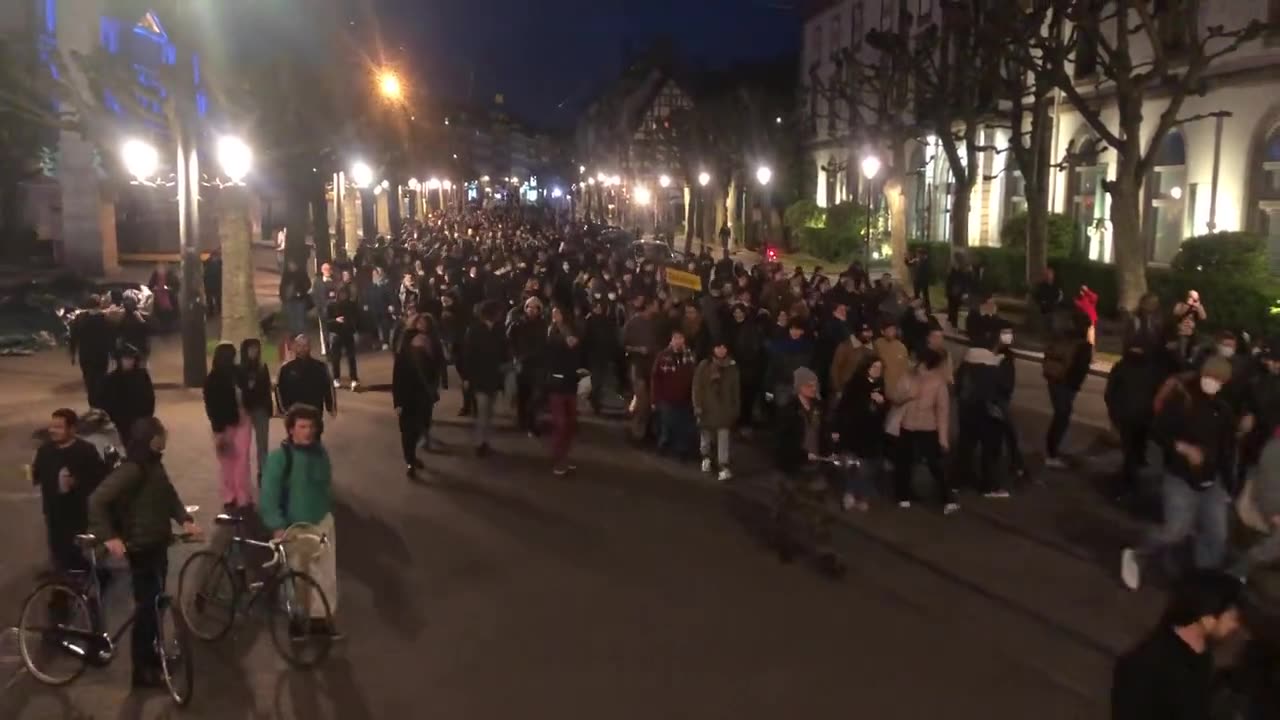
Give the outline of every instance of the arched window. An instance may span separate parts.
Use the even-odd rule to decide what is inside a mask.
[[[1280,272],[1280,125],[1275,125],[1263,139],[1260,151],[1253,156],[1259,158],[1253,170],[1251,201],[1249,211],[1249,228],[1268,238],[1269,253],[1273,272]]]
[[[1160,263],[1171,262],[1188,234],[1186,225],[1188,197],[1189,192],[1186,183],[1186,152],[1184,140],[1181,133],[1174,131],[1165,137],[1156,156],[1155,162],[1144,183],[1147,203],[1144,219],[1144,231],[1147,241],[1151,260]]]
[[[1067,188],[1068,210],[1078,229],[1076,241],[1079,248],[1083,248],[1087,256],[1095,260],[1110,261],[1110,247],[1105,245],[1106,234],[1101,231],[1101,223],[1106,217],[1106,193],[1103,185],[1107,172],[1106,164],[1099,157],[1100,141],[1085,129],[1078,134],[1071,144],[1068,155],[1068,180]]]

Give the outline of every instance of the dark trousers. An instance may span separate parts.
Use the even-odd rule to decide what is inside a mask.
[[[817,468],[805,467],[794,475],[780,477],[774,513],[775,530],[778,534],[777,541],[788,549],[808,549],[816,553],[829,552],[831,547],[830,516],[825,507],[828,491],[828,484],[823,474]]]
[[[903,429],[900,434],[895,447],[894,474],[895,493],[898,501],[914,502],[918,500],[912,484],[912,474],[916,460],[924,462],[936,486],[940,491],[944,503],[950,501],[954,496],[954,489],[949,483],[943,467],[941,446],[936,431],[910,431]]]
[[[982,408],[969,412],[961,412],[954,467],[959,474],[959,479],[977,492],[989,492],[998,489],[998,461],[1005,442],[1005,423],[990,416]],[[974,453],[979,452],[979,475],[974,475]]]
[[[755,378],[742,377],[740,381],[740,409],[738,423],[739,428],[751,428],[754,421],[754,412],[760,392],[760,381]]]
[[[1060,446],[1070,425],[1075,398],[1078,392],[1060,383],[1049,382],[1048,390],[1053,413],[1046,440],[1046,449],[1047,457],[1052,458],[1058,457]]]
[[[101,366],[95,365],[86,366],[82,362],[81,369],[89,407],[103,409],[103,392],[108,369],[106,365]]]
[[[925,283],[915,283],[914,288],[914,298],[922,300],[927,313],[932,313],[931,301],[930,299],[929,284]]]
[[[1135,493],[1138,489],[1139,474],[1146,465],[1147,448],[1150,430],[1149,422],[1128,422],[1118,426],[1121,438],[1123,456],[1120,493]]]
[[[355,338],[354,334],[344,333],[330,333],[330,344],[328,351],[328,358],[333,379],[337,379],[341,377],[340,370],[341,361],[345,353],[349,378],[353,381],[358,381],[358,375]]]
[[[85,569],[88,565],[87,560],[75,543],[75,535],[85,531],[83,522],[77,523],[68,522],[58,518],[56,509],[54,515],[46,515],[47,542],[53,568],[58,572],[64,572]]]
[[[128,555],[136,613],[131,638],[132,658],[134,672],[159,668],[159,658],[156,652],[157,626],[156,601],[163,592],[167,571],[167,545],[152,548],[129,550]]]
[[[413,464],[416,457],[417,445],[424,436],[429,436],[433,417],[434,404],[427,404],[425,408],[412,411],[408,410],[403,410],[398,418],[403,458],[406,464]]]
[[[566,461],[576,432],[577,424],[577,395],[573,393],[552,392],[548,394],[548,402],[551,418],[551,429],[550,447],[553,460],[557,465],[562,464]]]
[[[517,375],[517,416],[518,426],[525,431],[537,434],[537,428],[538,377],[539,373],[532,370],[524,369]]]
[[[950,326],[954,329],[959,329],[959,311],[964,300],[960,297],[947,297],[947,319]]]

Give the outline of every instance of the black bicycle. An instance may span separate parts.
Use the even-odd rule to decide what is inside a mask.
[[[317,581],[307,573],[289,568],[289,545],[295,555],[328,551],[328,537],[307,530],[307,526],[293,526],[283,540],[257,541],[243,536],[244,518],[234,514],[219,514],[214,524],[233,528],[233,537],[222,551],[203,550],[192,555],[180,569],[178,596],[182,612],[193,635],[203,640],[214,641],[223,638],[231,628],[238,613],[252,611],[258,600],[263,598],[271,637],[280,656],[296,667],[313,667],[327,659],[334,638],[330,603]],[[273,557],[261,568],[272,573],[263,580],[252,580],[245,556],[246,547],[268,549]]]
[[[77,679],[88,666],[106,667],[118,656],[121,637],[137,621],[137,607],[114,633],[107,632],[105,598],[97,558],[102,541],[93,534],[76,535],[76,544],[84,550],[89,562],[88,569],[70,571],[67,578],[48,581],[38,586],[23,603],[18,627],[19,650],[27,670],[40,682],[55,686],[65,685]],[[156,616],[156,650],[163,680],[173,701],[180,706],[186,706],[191,700],[194,682],[194,668],[188,629],[180,614],[173,611],[172,597],[162,591],[151,610]],[[173,535],[171,543],[196,541],[192,534]]]

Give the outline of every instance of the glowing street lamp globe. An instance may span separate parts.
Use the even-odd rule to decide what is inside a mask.
[[[377,77],[377,87],[380,94],[385,98],[389,100],[401,100],[403,93],[403,88],[400,80],[397,74],[391,70],[382,70]]]
[[[642,185],[637,185],[634,189],[634,198],[637,204],[643,206],[647,206],[650,202],[652,198],[651,191],[646,187]]]
[[[351,176],[353,184],[358,188],[368,188],[373,182],[373,173],[372,168],[366,163],[362,162],[358,162],[351,168]]]
[[[659,185],[663,188],[669,188],[672,182],[670,176],[664,174],[660,176],[659,181]]]
[[[416,178],[411,178],[407,184],[409,188],[413,191],[418,191],[421,187],[420,181]]]
[[[121,158],[127,172],[136,179],[141,180],[154,177],[159,166],[159,154],[155,147],[148,142],[138,139],[129,139],[121,146]]]
[[[239,183],[248,175],[252,166],[252,152],[248,145],[241,139],[235,136],[223,136],[218,139],[216,147],[216,155],[223,172],[232,182]]]
[[[437,178],[431,178],[427,183],[427,188],[432,191],[441,189],[441,181]]]
[[[704,171],[698,175],[698,182],[700,186],[705,187],[711,182],[711,176],[708,172]]]
[[[762,166],[757,169],[756,178],[760,185],[768,185],[772,178],[772,169],[766,166]]]
[[[869,155],[862,160],[861,165],[861,170],[864,177],[869,180],[874,179],[879,174],[881,167],[881,161],[876,155]]]

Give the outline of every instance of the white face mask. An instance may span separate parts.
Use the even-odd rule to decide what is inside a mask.
[[[1219,355],[1225,358],[1230,358],[1234,356],[1236,348],[1233,346],[1221,344],[1217,347]]]
[[[1007,332],[1001,332],[1000,337],[1000,341],[1002,345],[1009,346],[1013,343],[1014,333],[1005,331]]]
[[[569,272],[570,270],[570,264],[566,263],[562,265],[562,267],[564,272]]]
[[[608,293],[608,299],[612,301],[612,300],[616,300],[617,296],[616,293]]]
[[[1202,390],[1206,395],[1213,396],[1217,394],[1222,389],[1222,382],[1215,378],[1205,376],[1200,379],[1200,385]]]

